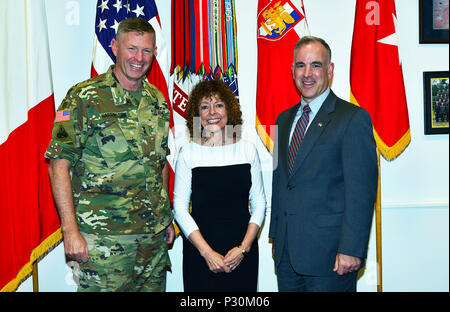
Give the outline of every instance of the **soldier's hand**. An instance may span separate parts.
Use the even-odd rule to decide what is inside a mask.
[[[173,224],[170,224],[166,229],[166,239],[168,244],[172,244],[174,240],[175,236],[175,230]]]
[[[84,238],[79,231],[73,231],[69,232],[63,232],[64,240],[64,245],[65,253],[67,257],[74,260],[78,262],[87,262],[89,258],[89,254],[87,244]]]

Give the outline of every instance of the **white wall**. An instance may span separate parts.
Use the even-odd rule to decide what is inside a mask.
[[[448,70],[448,44],[419,45],[418,1],[397,0],[399,51],[402,62],[409,112],[412,139],[410,145],[401,156],[391,163],[381,159],[382,204],[383,280],[384,291],[449,291],[449,220],[448,215],[449,203],[449,144],[448,135],[424,135],[423,116],[423,94],[422,71]],[[49,35],[56,103],[59,104],[70,86],[89,77],[93,38],[96,0],[80,0],[76,1],[46,0]],[[337,95],[345,99],[349,99],[349,67],[355,0],[304,0],[311,33],[327,40],[331,47],[335,64],[335,74],[333,89]],[[239,60],[239,89],[244,118],[245,128],[252,129],[255,118],[255,100],[257,59],[256,28],[257,0],[236,0]],[[61,244],[39,263],[40,291],[75,291],[70,269],[65,263],[62,244]],[[277,291],[270,246],[267,236],[270,218],[270,206],[260,238],[260,266],[259,291]],[[375,233],[373,226],[369,248],[368,265],[358,283],[358,291],[376,291]],[[173,272],[168,274],[167,291],[182,291],[181,250],[182,240],[178,237],[170,254],[173,265]],[[170,0],[156,0],[166,43],[170,47]],[[271,158],[256,138],[263,164],[266,193],[270,198],[271,190]],[[19,287],[19,291],[32,291],[30,278]],[[254,131],[249,130],[247,135],[252,136]]]

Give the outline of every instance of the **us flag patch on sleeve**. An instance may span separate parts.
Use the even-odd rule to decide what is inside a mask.
[[[61,110],[56,112],[56,115],[55,122],[58,122],[70,120],[70,110],[68,109],[64,110]]]

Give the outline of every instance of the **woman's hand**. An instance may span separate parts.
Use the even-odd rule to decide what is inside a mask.
[[[211,249],[211,250],[208,251],[202,254],[210,270],[215,273],[225,272],[227,273],[231,272],[231,270],[224,262],[224,258],[222,255]]]
[[[243,252],[242,254],[243,249],[240,247],[234,247],[225,255],[224,260],[225,265],[232,270],[235,270],[238,265],[240,264],[244,257]]]

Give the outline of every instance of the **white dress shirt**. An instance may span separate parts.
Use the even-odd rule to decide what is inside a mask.
[[[319,96],[309,103],[311,110],[309,114],[309,122],[305,131],[305,135],[307,131],[311,122],[314,118],[320,109],[327,96],[328,96],[330,92],[330,88],[326,88],[328,89]],[[292,124],[290,133],[289,142],[291,141],[296,125],[301,116],[303,112],[303,107],[307,104],[302,97],[301,102],[301,104],[298,109]]]

